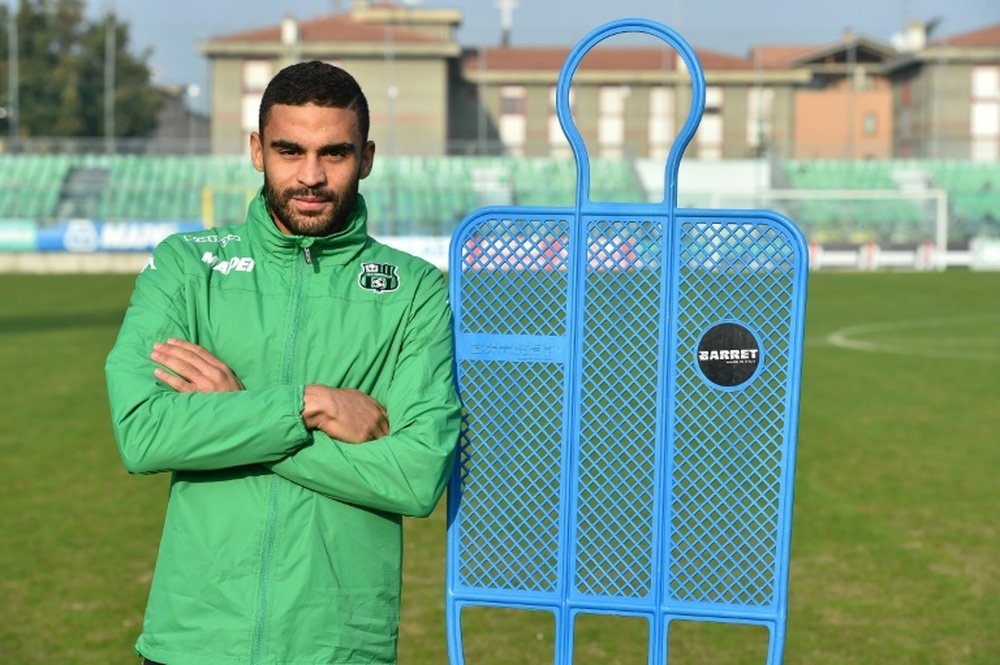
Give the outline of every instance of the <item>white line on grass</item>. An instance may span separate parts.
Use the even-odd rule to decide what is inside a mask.
[[[1000,362],[1000,332],[994,335],[964,336],[953,329],[978,325],[996,329],[1000,323],[1000,315],[977,316],[898,321],[848,326],[827,335],[826,342],[834,347],[866,352],[898,354],[937,358],[950,358],[996,362]],[[878,334],[941,330],[937,335],[914,337],[890,336],[886,339],[871,339]]]

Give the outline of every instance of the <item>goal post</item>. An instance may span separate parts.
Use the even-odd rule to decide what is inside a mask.
[[[762,207],[777,210],[795,221],[805,233],[810,246],[812,268],[839,267],[864,269],[903,268],[943,270],[950,264],[962,263],[964,259],[949,252],[949,213],[947,192],[938,188],[911,191],[892,189],[825,189],[764,189],[740,194],[712,193],[709,198],[711,208]]]
[[[236,185],[225,185],[221,186],[207,186],[202,188],[202,217],[205,227],[210,228],[223,225],[243,222],[246,218],[247,208],[250,202],[256,194],[259,188]]]

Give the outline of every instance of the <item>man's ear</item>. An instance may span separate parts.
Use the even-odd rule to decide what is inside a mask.
[[[251,157],[252,163],[256,170],[260,172],[264,172],[264,163],[262,138],[257,131],[252,131],[249,138]]]
[[[364,179],[370,174],[372,170],[376,146],[375,148],[375,142],[368,140],[362,150],[361,159],[361,167],[359,173],[359,179]]]

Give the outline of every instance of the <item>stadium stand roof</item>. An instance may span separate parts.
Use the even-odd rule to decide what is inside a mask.
[[[475,70],[481,65],[487,69],[546,70],[560,70],[571,49],[564,47],[518,47],[490,47],[479,50],[475,49],[467,50],[464,63],[466,70]],[[602,48],[591,51],[580,64],[580,70],[660,70],[677,67],[678,54],[671,48]],[[747,58],[696,48],[696,53],[705,70],[751,70],[754,66],[753,61]]]
[[[930,43],[933,46],[983,47],[993,47],[1000,48],[1000,22],[990,26],[953,36],[934,40]]]
[[[389,26],[358,19],[354,14],[327,15],[298,23],[299,37],[300,42],[384,42],[388,37],[391,28],[391,37],[394,42],[404,43],[408,42],[417,43],[446,42],[447,40],[425,33],[409,29]],[[281,41],[281,25],[268,27],[214,37],[218,42],[272,42]]]

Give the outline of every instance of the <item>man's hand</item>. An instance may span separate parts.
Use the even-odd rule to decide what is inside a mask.
[[[243,390],[243,385],[228,366],[201,346],[179,339],[170,338],[165,342],[155,344],[150,358],[166,368],[169,372],[157,367],[153,372],[157,378],[180,393],[201,392],[227,392]]]
[[[302,415],[305,426],[311,430],[320,430],[335,439],[349,443],[364,443],[389,434],[389,425],[386,411],[377,401],[357,390],[336,388],[315,384],[306,386]]]

